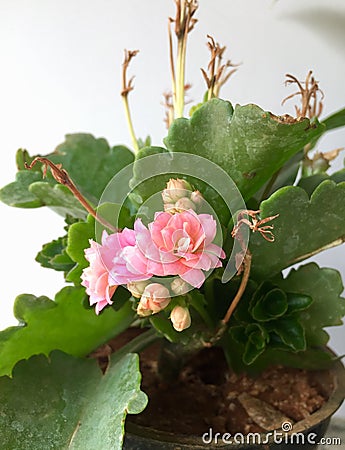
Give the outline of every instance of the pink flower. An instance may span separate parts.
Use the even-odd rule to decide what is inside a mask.
[[[170,318],[173,326],[175,330],[180,332],[189,327],[190,327],[191,323],[191,317],[188,308],[184,307],[178,305],[174,307],[171,313]]]
[[[81,277],[82,279],[82,285],[86,287],[86,292],[90,297],[89,301],[91,305],[96,305],[95,310],[97,315],[106,306],[112,303],[111,298],[118,286],[109,284],[109,270],[106,264],[111,262],[111,257],[109,258],[108,252],[105,252],[102,246],[90,239],[90,248],[85,250],[85,257],[90,263],[89,267],[84,269]]]
[[[147,266],[147,260],[143,254],[138,250],[137,246],[136,231],[125,228],[122,232],[116,233],[109,235],[103,245],[106,245],[113,254],[112,263],[109,269],[109,277],[114,284],[127,284],[131,282],[146,280],[153,276],[149,272]]]
[[[143,257],[146,259],[146,266],[149,273],[160,276],[173,275],[178,275],[185,281],[198,288],[203,284],[205,277],[203,270],[207,271],[222,265],[219,258],[225,258],[225,253],[220,247],[212,243],[216,234],[216,222],[210,214],[197,214],[192,209],[172,215],[166,212],[156,213],[154,221],[149,224],[148,230],[138,218],[135,223],[137,247],[131,255],[127,254],[128,262],[134,267],[139,265],[139,259]]]
[[[95,310],[97,315],[106,306],[112,303],[111,298],[115,291],[118,285],[148,279],[151,275],[146,272],[146,264],[141,273],[121,256],[125,248],[132,248],[136,245],[135,230],[125,229],[121,232],[109,235],[104,231],[102,237],[102,246],[90,239],[90,248],[85,250],[85,256],[90,264],[82,273],[82,285],[86,287],[86,292],[90,297],[89,301],[91,305],[96,305]]]
[[[157,313],[163,309],[169,304],[171,299],[169,290],[166,287],[159,283],[151,283],[145,287],[144,291],[140,300],[137,311],[138,315],[144,316]]]

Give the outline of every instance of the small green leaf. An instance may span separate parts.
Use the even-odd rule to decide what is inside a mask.
[[[304,329],[297,319],[293,317],[286,317],[275,320],[271,324],[272,328],[278,335],[282,339],[283,343],[292,348],[293,350],[298,351],[306,350],[306,343]]]
[[[19,295],[15,301],[14,310],[16,318],[22,323],[18,326],[8,328],[0,333],[0,375],[10,375],[13,367],[17,361],[28,358],[33,355],[42,353],[48,355],[53,349],[58,349],[75,356],[85,356],[99,346],[126,329],[133,320],[134,314],[128,301],[118,312],[111,308],[106,308],[98,317],[92,308],[86,309],[83,305],[86,297],[84,287],[65,287],[56,295],[55,302],[46,297],[37,297],[27,294]]]
[[[36,261],[40,263],[44,267],[53,269],[59,271],[63,271],[65,272],[71,270],[74,265],[74,263],[71,259],[66,253],[67,239],[67,235],[44,245],[41,250],[36,257]]]
[[[84,250],[90,246],[89,240],[95,238],[95,221],[93,217],[89,215],[86,222],[78,222],[73,224],[69,227],[67,245],[66,251],[69,256],[76,264],[74,268],[67,274],[66,280],[75,283],[76,285],[80,284],[80,278],[83,269],[87,267],[89,264],[85,257]]]
[[[247,336],[247,342],[245,345],[245,350],[243,356],[243,362],[247,365],[252,364],[265,350],[268,339],[268,335],[266,331],[263,327],[258,324],[251,324],[247,326],[245,331]]]
[[[95,360],[77,359],[60,352],[53,352],[48,361],[43,355],[31,357],[29,361],[22,361],[15,367],[13,380],[6,377],[0,378],[0,431],[2,448],[6,449],[65,450],[95,449],[110,450],[121,450],[124,433],[124,423],[127,413],[136,414],[142,411],[147,403],[147,397],[140,389],[140,377],[138,355],[128,354],[116,363],[111,361],[106,372],[103,376]]]
[[[342,324],[342,319],[345,315],[345,300],[341,295],[343,291],[343,285],[339,272],[333,269],[325,268],[319,268],[317,264],[313,263],[309,263],[296,269],[292,269],[287,277],[277,282],[282,289],[288,289],[294,293],[298,293],[313,300],[309,308],[304,311],[301,311],[298,317],[301,324],[305,330],[308,346],[325,345],[329,338],[328,334],[322,328]]]
[[[313,303],[313,298],[309,295],[305,295],[298,293],[289,293],[291,292],[287,293],[287,297],[288,309],[286,313],[287,316],[306,309]]]
[[[276,288],[271,290],[262,298],[257,302],[251,310],[251,313],[254,319],[260,321],[266,321],[271,320],[283,315],[288,309],[287,294],[280,289]]]

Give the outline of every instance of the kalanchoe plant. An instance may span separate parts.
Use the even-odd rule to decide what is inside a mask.
[[[287,74],[287,84],[296,84],[299,90],[287,98],[300,96],[295,118],[289,115],[277,116],[252,104],[235,106],[219,97],[220,88],[237,69],[230,61],[223,63],[224,49],[209,36],[211,59],[207,70],[201,70],[208,86],[204,101],[191,107],[191,118],[184,118],[186,84],[184,75],[187,35],[194,28],[197,2],[178,0],[176,17],[170,20],[169,35],[173,93],[166,95],[168,133],[163,147],[155,147],[136,138],[130,114],[128,97],[133,86],[127,75],[130,62],[138,51],[125,51],[122,95],[134,150],[121,146],[110,147],[106,141],[87,134],[67,135],[66,141],[48,155],[31,155],[20,149],[16,157],[18,169],[16,180],[0,191],[0,199],[9,205],[24,208],[51,207],[66,219],[66,235],[43,246],[36,259],[42,266],[64,272],[68,285],[56,294],[55,300],[24,294],[15,299],[14,311],[20,325],[0,332],[0,420],[2,438],[12,449],[20,444],[6,421],[28,401],[43,405],[47,413],[37,425],[20,417],[21,424],[44,449],[45,436],[55,436],[55,448],[93,448],[90,442],[102,442],[102,449],[121,448],[124,415],[140,412],[148,400],[141,391],[138,358],[135,354],[156,340],[175,344],[174,360],[167,363],[173,372],[187,358],[207,346],[220,346],[233,370],[256,371],[275,363],[304,368],[319,368],[332,362],[332,356],[323,350],[329,337],[324,328],[340,324],[345,312],[342,281],[338,272],[309,262],[282,274],[284,270],[328,248],[343,243],[345,236],[345,170],[329,174],[329,163],[340,151],[315,152],[319,138],[332,129],[345,125],[344,109],[322,120],[322,93],[310,70],[304,82]],[[132,325],[148,330],[111,356],[104,378],[88,355]],[[64,401],[74,403],[73,411],[63,411],[59,405],[52,411],[50,403],[59,402],[59,391],[64,393]],[[36,379],[41,376],[49,384],[42,398],[35,388]],[[92,409],[92,404],[108,398],[109,412]],[[177,38],[177,53],[174,57],[173,30]],[[96,431],[87,426],[92,422],[102,424]],[[21,392],[25,384],[25,395],[14,396],[13,392]],[[103,432],[110,427],[115,433]]]

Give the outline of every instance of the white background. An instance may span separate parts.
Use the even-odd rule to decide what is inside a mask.
[[[167,16],[174,14],[173,0],[29,0],[0,0],[0,51],[1,59],[0,82],[0,185],[11,182],[15,174],[14,153],[20,147],[28,149],[30,153],[48,153],[64,140],[64,133],[89,132],[98,137],[106,137],[111,145],[122,143],[130,145],[120,99],[121,67],[124,48],[141,50],[131,67],[131,73],[136,74],[135,90],[130,99],[137,136],[150,134],[155,145],[161,145],[166,132],[163,120],[162,94],[170,85],[167,46]],[[293,73],[302,79],[311,68],[326,95],[324,117],[345,105],[345,0],[217,0],[200,0],[199,22],[189,38],[187,78],[193,85],[190,96],[195,102],[200,100],[205,89],[199,68],[207,66],[206,34],[210,34],[223,45],[228,46],[228,57],[243,64],[222,93],[222,97],[241,104],[253,102],[275,113],[293,113],[293,104],[281,107],[280,102],[290,92],[283,85],[285,73]],[[47,209],[19,210],[0,204],[2,243],[1,247],[0,328],[17,323],[11,314],[14,297],[22,292],[51,296],[62,287],[63,279],[61,274],[41,267],[32,260],[43,244],[63,234],[63,220]],[[315,258],[322,265],[338,268],[345,276],[344,249],[338,247]],[[345,131],[337,130],[321,141],[321,149],[325,151],[345,145]],[[345,353],[345,326],[331,330],[331,346],[339,353]],[[337,159],[336,167],[341,167],[343,156]]]

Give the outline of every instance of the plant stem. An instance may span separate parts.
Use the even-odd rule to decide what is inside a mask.
[[[250,252],[247,248],[247,251],[244,257],[243,264],[244,266],[244,270],[241,282],[237,293],[235,297],[231,303],[226,314],[223,319],[222,322],[223,325],[226,325],[229,321],[245,290],[248,282],[250,273],[251,265],[251,261],[252,257]]]
[[[137,139],[135,133],[131,116],[128,99],[128,94],[124,95],[122,95],[123,102],[125,111],[125,113],[127,124],[133,147],[136,153],[139,149],[139,147]]]
[[[176,102],[174,106],[175,118],[183,117],[184,107],[185,87],[185,70],[186,48],[186,42],[187,34],[181,37],[178,42],[177,67],[177,81],[175,89],[176,89]]]
[[[125,110],[126,119],[133,147],[135,151],[139,150],[138,142],[135,134],[132,120],[129,105],[128,98],[129,94],[133,89],[133,77],[127,82],[127,71],[132,58],[136,56],[139,50],[129,51],[125,50],[125,55],[123,64],[122,77],[122,89],[121,94]]]

